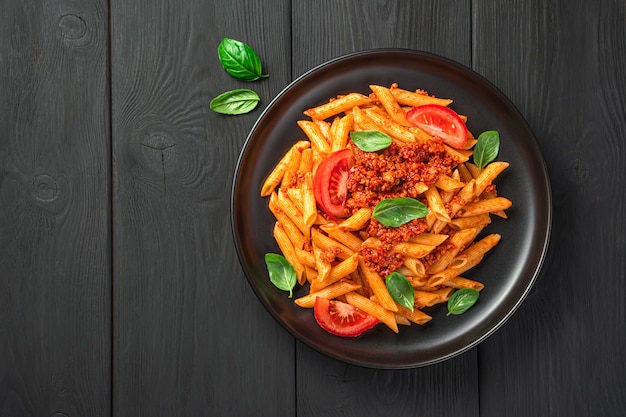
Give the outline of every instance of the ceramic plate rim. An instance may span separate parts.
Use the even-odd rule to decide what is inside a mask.
[[[525,119],[511,101],[489,81],[466,66],[444,57],[427,52],[408,49],[389,48],[360,51],[338,57],[317,66],[298,77],[282,90],[268,105],[259,116],[246,138],[236,165],[231,192],[231,228],[237,254],[247,280],[259,300],[273,317],[296,338],[310,347],[330,357],[350,364],[373,368],[390,369],[404,369],[434,364],[454,357],[478,345],[502,326],[515,312],[531,290],[541,270],[549,244],[552,221],[552,206],[550,185],[546,166],[534,135]],[[242,234],[249,231],[251,220],[247,216],[266,216],[269,211],[265,205],[266,214],[253,213],[243,214],[241,205],[248,202],[247,197],[258,204],[263,199],[254,200],[254,187],[260,190],[259,180],[252,186],[245,177],[246,172],[259,173],[249,166],[251,149],[269,152],[262,144],[281,141],[272,137],[272,129],[284,123],[296,123],[292,116],[288,121],[280,121],[285,113],[275,114],[283,101],[287,100],[308,82],[314,82],[316,77],[332,84],[333,80],[323,80],[323,74],[336,72],[344,66],[348,72],[359,70],[350,68],[356,61],[367,67],[369,61],[381,61],[380,68],[386,68],[388,58],[410,63],[415,59],[416,73],[430,75],[437,81],[440,76],[431,71],[421,72],[421,65],[428,67],[434,65],[467,83],[465,77],[478,85],[478,90],[506,106],[506,113],[510,119],[502,122],[508,127],[510,123],[520,130],[525,146],[512,141],[524,154],[522,169],[532,165],[532,185],[539,185],[538,202],[524,203],[534,209],[531,214],[524,214],[534,227],[532,238],[541,247],[535,248],[529,261],[520,265],[526,271],[521,287],[515,287],[516,281],[512,281],[506,291],[515,291],[515,295],[506,294],[507,307],[503,313],[498,310],[499,305],[495,300],[491,310],[500,312],[499,317],[486,328],[474,329],[474,334],[465,342],[456,340],[464,335],[462,329],[455,335],[454,344],[442,336],[440,353],[435,353],[422,357],[410,347],[418,346],[408,338],[380,329],[365,338],[345,339],[321,333],[312,327],[310,322],[301,326],[297,323],[303,316],[288,307],[287,303],[294,304],[284,293],[272,288],[263,265],[259,265],[257,251],[247,248],[249,236]],[[401,326],[400,335],[411,332],[416,325],[409,327]],[[260,139],[260,129],[270,129],[270,134]],[[472,97],[472,85],[462,84]],[[523,179],[513,176],[514,180],[526,185]],[[250,256],[256,256],[257,262],[252,266]],[[285,138],[285,146],[296,141]],[[441,85],[456,82],[445,79]],[[309,108],[322,103],[308,103]],[[473,118],[469,113],[468,127]],[[284,298],[279,301],[273,300],[276,296]],[[394,337],[398,337],[398,345],[394,344]],[[403,67],[398,69],[398,73],[404,73]],[[280,119],[272,125],[272,118]],[[459,325],[448,325],[454,330]],[[427,85],[420,87],[431,91]],[[306,311],[311,317],[313,311]],[[367,346],[358,349],[359,344]],[[528,251],[527,244],[522,249]],[[301,115],[302,108],[296,111]],[[377,64],[371,65],[378,70]]]

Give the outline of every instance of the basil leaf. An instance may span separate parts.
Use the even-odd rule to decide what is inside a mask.
[[[366,152],[373,152],[387,148],[393,141],[391,137],[384,133],[376,130],[365,130],[361,131],[355,131],[350,133],[350,137],[357,147]]]
[[[254,91],[247,89],[235,89],[221,94],[214,98],[210,103],[211,110],[221,114],[235,115],[247,113],[254,109],[260,100],[259,95]]]
[[[474,148],[473,155],[474,163],[481,169],[491,162],[498,156],[500,141],[498,132],[493,130],[481,133],[477,139],[477,142]]]
[[[413,311],[414,309],[414,290],[411,284],[405,276],[397,272],[393,272],[386,277],[385,281],[387,289],[392,298],[401,305]]]
[[[380,201],[375,207],[373,211],[372,216],[385,226],[396,227],[418,218],[423,218],[428,214],[428,210],[427,206],[417,200],[410,198],[396,198],[394,199],[388,199]]]
[[[465,312],[475,304],[479,297],[479,292],[472,288],[465,288],[455,291],[449,299],[447,304],[448,310],[447,316],[451,314],[456,315],[461,314]]]
[[[297,281],[297,278],[295,268],[281,255],[270,253],[265,254],[265,260],[271,282],[279,289],[285,291],[289,291],[289,299],[294,295],[292,291]]]
[[[254,50],[246,44],[237,40],[224,38],[218,47],[218,57],[222,66],[228,74],[238,79],[246,81],[253,81],[263,77],[268,77],[268,75],[263,75],[261,60]]]

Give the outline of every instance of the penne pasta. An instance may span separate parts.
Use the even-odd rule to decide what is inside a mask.
[[[293,266],[296,272],[297,281],[300,285],[304,284],[305,279],[304,274],[304,267],[299,261],[296,255],[294,247],[289,238],[285,232],[282,226],[279,222],[276,221],[273,234],[276,241],[280,249],[284,256]]]
[[[326,276],[323,278],[317,277],[319,278],[311,283],[310,291],[315,292],[346,277],[357,269],[358,265],[358,254],[356,253],[331,268]]]
[[[423,130],[415,126],[412,126],[408,127],[409,132],[410,131],[414,134],[415,138],[416,143],[425,143],[429,141],[433,140],[433,137]]]
[[[471,151],[467,150],[456,149],[444,144],[444,147],[447,153],[451,156],[455,158],[460,162],[464,162],[468,161],[472,153]]]
[[[306,149],[302,150],[300,160],[300,165],[298,169],[298,174],[303,175],[307,173],[313,173],[313,152],[311,148]]]
[[[348,303],[373,316],[385,324],[396,333],[398,333],[398,329],[394,313],[397,309],[397,307],[392,311],[386,309],[379,304],[355,292],[345,293],[346,299]]]
[[[435,292],[439,297],[439,303],[443,303],[447,302],[449,298],[452,294],[454,290],[454,288],[450,287],[444,287],[433,290],[434,294]]]
[[[469,173],[473,178],[477,178],[481,173],[481,169],[476,165],[472,163],[468,162],[467,162],[464,164]]]
[[[413,107],[422,105],[431,104],[437,104],[443,106],[449,106],[453,101],[449,99],[439,98],[431,96],[424,92],[413,92],[409,91],[399,88],[394,88],[392,85],[391,92],[399,104]]]
[[[349,113],[344,116],[335,120],[331,127],[331,151],[334,152],[345,148],[347,145],[349,134],[351,128],[353,123],[353,117],[351,113]]]
[[[404,112],[389,89],[385,87],[377,85],[370,85],[370,88],[374,93],[380,102],[382,106],[389,115],[394,122],[402,126],[410,126],[410,123],[406,119]]]
[[[325,232],[331,237],[337,241],[341,243],[356,253],[358,251],[363,243],[362,239],[356,235],[348,231],[344,230],[332,222],[331,224],[321,226],[320,228]]]
[[[371,217],[372,212],[372,208],[361,208],[355,212],[349,217],[341,222],[339,225],[340,228],[347,231],[354,231],[361,230],[369,221]]]
[[[462,217],[451,220],[448,224],[451,228],[458,230],[463,229],[473,228],[487,225],[491,223],[491,217],[487,214],[481,214],[476,216],[466,217]]]
[[[448,222],[451,220],[448,214],[438,190],[435,186],[431,186],[424,193],[426,197],[430,211],[434,215],[436,219],[444,222]]]
[[[424,245],[417,243],[406,242],[402,242],[393,245],[393,249],[394,251],[407,257],[415,258],[419,259],[427,255],[434,250],[435,246]]]
[[[298,141],[286,152],[273,169],[265,180],[261,188],[261,196],[269,196],[274,190],[282,181],[287,168],[292,158],[296,158],[304,150],[310,147],[310,142],[306,141]]]
[[[492,215],[506,218],[513,201],[498,195],[494,182],[508,166],[508,162],[494,161],[481,168],[470,161],[477,139],[468,131],[467,140],[452,147],[442,138],[435,138],[407,121],[406,114],[412,107],[426,105],[450,106],[453,100],[431,96],[423,90],[408,91],[398,87],[370,84],[370,96],[355,92],[342,95],[303,112],[309,118],[295,121],[307,139],[297,141],[283,154],[261,185],[260,195],[268,198],[268,207],[274,218],[272,234],[282,254],[294,268],[298,285],[308,287],[308,294],[295,299],[295,304],[303,308],[313,309],[319,298],[347,303],[367,314],[370,326],[377,319],[397,334],[399,325],[425,324],[432,320],[429,309],[441,308],[456,289],[471,288],[482,291],[489,282],[468,273],[501,241],[501,235],[493,233],[477,237],[492,222]],[[427,210],[397,225],[386,226],[379,214],[373,219],[374,206],[380,201],[394,198],[411,198],[425,205]],[[413,310],[394,293],[398,277],[386,281],[392,271],[402,275],[408,283],[403,291],[413,291]],[[374,130],[388,135],[363,135],[361,141],[353,142],[350,135],[353,131]],[[421,212],[421,206],[412,203],[410,211]],[[329,171],[330,164],[341,159],[341,164]],[[458,115],[465,124],[469,115]],[[329,157],[340,150],[335,159]]]
[[[278,208],[277,209],[282,211],[295,224],[305,237],[308,237],[310,233],[310,229],[306,226],[302,214],[294,204],[290,198],[283,191],[279,189],[277,196],[275,200]]]
[[[311,228],[315,222],[317,218],[317,206],[314,194],[313,187],[313,178],[311,172],[307,172],[304,176],[302,187],[302,211],[304,224],[307,229]]]
[[[347,247],[347,246],[328,236],[316,229],[312,229],[311,235],[313,244],[315,245],[324,251],[329,251],[335,253],[337,258],[345,259],[351,256],[355,252]]]
[[[465,183],[459,180],[446,175],[440,175],[435,185],[436,187],[444,191],[453,192],[458,190],[463,187]]]
[[[445,251],[439,254],[437,260],[432,263],[427,270],[427,274],[434,274],[442,271],[447,268],[452,260],[472,241],[473,241],[481,229],[479,228],[468,228],[459,231],[453,234],[449,241]]]
[[[418,308],[430,307],[436,304],[441,302],[440,295],[432,291],[427,291],[415,290],[414,292],[415,306]]]
[[[448,239],[449,236],[447,234],[443,234],[429,233],[426,232],[411,238],[410,242],[422,244],[423,245],[438,246]]]
[[[317,277],[316,281],[324,281],[330,273],[332,266],[331,261],[326,258],[323,254],[323,250],[321,250],[313,241],[313,252],[315,260],[315,268],[317,272]]]
[[[325,154],[331,153],[331,148],[329,142],[323,134],[318,125],[314,121],[299,120],[297,123],[298,125],[307,136],[311,142],[311,146],[315,149],[320,153]]]
[[[409,326],[410,324],[410,320],[409,320],[405,317],[397,313],[395,314],[395,318],[397,325],[402,325]]]
[[[429,187],[429,186],[423,183],[417,183],[415,187],[416,195],[420,195],[424,193]]]
[[[351,281],[340,281],[327,286],[315,292],[312,292],[293,301],[302,308],[313,308],[317,297],[332,299],[336,298],[350,292],[356,291],[361,288],[361,286]]]
[[[297,174],[300,164],[301,152],[294,148],[290,153],[290,157],[287,162],[283,176],[281,182],[281,188],[287,189],[293,187],[297,185]]]
[[[306,241],[300,229],[284,211],[279,206],[277,202],[277,193],[274,191],[270,197],[269,208],[278,222],[281,223],[283,228],[288,236],[294,247],[302,249]]]
[[[317,279],[317,272],[314,267],[311,267],[307,265],[304,265],[304,272],[306,279],[306,280],[309,284],[315,280]]]
[[[336,115],[343,113],[355,107],[366,105],[372,103],[368,96],[365,96],[359,93],[351,93],[344,96],[340,97],[325,104],[306,110],[304,114],[314,119],[324,120]]]
[[[300,262],[300,263],[306,267],[312,268],[316,268],[316,259],[314,254],[306,250],[295,247],[295,252],[296,256]]]
[[[330,133],[331,123],[323,120],[316,119],[312,119],[313,123],[317,126],[320,132],[326,141],[326,142],[330,143]]]
[[[453,258],[450,263],[450,267],[457,269],[465,268],[465,264],[475,266],[486,253],[498,244],[501,238],[500,234],[489,234],[479,241],[471,245],[460,254]]]
[[[484,288],[484,284],[480,282],[458,276],[451,278],[444,282],[444,286],[445,285],[451,288],[459,289],[464,288],[471,288],[480,291]]]
[[[282,194],[286,194],[290,201],[292,205],[296,208],[298,212],[302,214],[304,210],[303,207],[303,191],[301,187],[291,186],[293,187],[281,187],[281,190],[284,190]]]
[[[420,310],[416,308],[412,311],[402,306],[398,306],[398,310],[397,314],[398,314],[404,317],[415,324],[422,325],[432,320],[432,317]]]
[[[465,217],[476,216],[506,210],[512,206],[512,202],[504,197],[495,197],[470,203],[469,203],[462,208],[457,214],[458,217]]]
[[[366,265],[363,259],[359,257],[359,265],[367,281],[369,287],[377,298],[381,306],[386,309],[392,311],[397,311],[396,304],[387,290],[383,278],[376,272]]]
[[[468,168],[469,163],[467,162],[466,162],[461,164],[460,163],[457,169],[459,173],[459,179],[462,183],[466,184],[475,177],[473,175]]]
[[[419,259],[411,257],[405,257],[403,265],[410,273],[404,275],[411,275],[417,278],[426,277],[426,269],[422,261]]]
[[[475,179],[476,183],[476,187],[474,193],[474,197],[480,196],[488,185],[492,184],[495,178],[510,165],[506,162],[497,162],[497,161],[489,164],[485,167]]]
[[[463,262],[460,262],[454,265],[455,266],[449,265],[447,268],[440,272],[430,275],[428,282],[428,285],[434,287],[439,286],[451,278],[458,276],[463,273],[475,266],[483,259],[475,257],[473,258],[465,258]]]
[[[364,111],[366,116],[377,126],[379,130],[400,141],[406,143],[417,142],[416,134],[405,126],[397,123],[386,113],[382,112],[378,107],[371,107]]]
[[[431,291],[437,288],[438,287],[430,287],[428,284],[428,276],[424,275],[425,276],[417,276],[407,275],[407,279],[411,284],[413,288],[418,289],[424,291]]]
[[[290,160],[293,156],[294,150],[290,149],[277,164],[272,171],[265,180],[263,185],[261,189],[261,196],[269,196],[280,183],[281,183]]]
[[[354,107],[352,111],[353,122],[358,126],[359,130],[380,130],[379,126],[364,112],[358,107]]]

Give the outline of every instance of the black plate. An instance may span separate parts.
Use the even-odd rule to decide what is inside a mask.
[[[547,249],[551,224],[551,196],[546,168],[532,132],[523,118],[509,100],[484,78],[462,65],[440,57],[417,51],[392,49],[360,52],[329,61],[298,78],[280,93],[263,112],[248,136],[237,164],[232,192],[231,216],[235,243],[246,277],[259,299],[275,319],[303,343],[333,358],[353,364],[377,368],[410,368],[442,361],[467,350],[482,341],[506,321],[521,303],[536,279]],[[507,220],[495,219],[486,231],[502,234],[501,243],[488,254],[482,264],[463,275],[484,282],[485,287],[477,304],[462,316],[447,316],[444,305],[425,310],[434,318],[424,326],[401,326],[397,335],[381,324],[356,339],[336,337],[322,330],[315,322],[312,310],[299,308],[283,291],[278,290],[270,283],[264,261],[264,253],[279,251],[272,235],[274,219],[267,207],[267,199],[259,196],[261,184],[279,159],[294,142],[305,137],[296,124],[305,109],[327,102],[330,97],[354,91],[369,94],[369,84],[389,85],[395,82],[405,89],[424,89],[433,95],[454,99],[453,109],[468,116],[468,128],[476,135],[485,130],[496,130],[500,132],[501,146],[498,160],[508,161],[512,165],[497,179],[498,193],[514,201]],[[304,295],[307,290],[299,289],[293,297]]]

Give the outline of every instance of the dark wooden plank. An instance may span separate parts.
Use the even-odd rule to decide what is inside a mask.
[[[356,51],[375,48],[407,48],[439,54],[469,66],[471,57],[470,14],[470,1],[440,1],[410,2],[395,0],[390,0],[375,2],[363,2],[356,0],[343,0],[339,1],[293,1],[293,37],[294,71],[296,76],[332,58]]]
[[[478,416],[478,370],[476,348],[442,363],[421,368],[406,370],[378,370],[349,365],[324,356],[299,343],[297,352],[298,366],[298,416],[378,416],[383,415],[406,416]]]
[[[539,1],[490,3],[475,1],[476,44],[474,48],[474,63],[477,69],[493,81],[510,97],[528,119],[542,149],[551,178],[555,216],[548,258],[532,294],[508,324],[480,347],[481,415],[486,416],[622,416],[626,407],[623,385],[626,366],[621,358],[626,344],[624,286],[626,271],[625,251],[626,213],[624,197],[626,142],[622,133],[626,120],[626,72],[624,68],[626,53],[626,6],[623,1],[602,1],[594,2]]]
[[[230,190],[237,157],[246,136],[263,107],[290,79],[288,8],[283,1],[264,2],[218,1],[136,1],[112,1],[112,58],[114,190],[114,338],[114,412],[115,416],[295,415],[293,339],[264,311],[246,282],[235,254],[229,220]],[[271,78],[251,84],[233,79],[223,71],[217,59],[217,47],[224,36],[238,39],[251,45],[263,59]],[[209,101],[223,91],[243,87],[256,89],[263,99],[261,107],[249,114],[235,117],[215,114],[209,110]]]
[[[413,370],[383,371],[351,366],[326,357],[298,343],[297,358],[298,416],[366,416],[383,415],[406,416],[467,416],[478,415],[477,357],[475,349],[447,362]],[[351,52],[374,48],[411,48],[440,54],[470,66],[470,17],[469,2],[444,1],[420,2],[387,1],[383,2],[336,1],[299,2],[293,4],[293,38],[294,74],[298,75],[327,60]]]
[[[45,2],[26,0],[6,0],[0,6],[0,178],[0,416],[110,416],[110,285],[109,180],[108,23],[106,2],[97,0],[80,2],[69,1]]]

